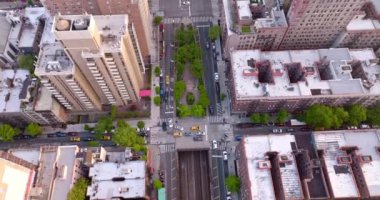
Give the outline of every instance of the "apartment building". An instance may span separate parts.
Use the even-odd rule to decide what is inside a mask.
[[[362,9],[364,12],[361,14],[356,16],[351,20],[347,26],[345,31],[341,33],[335,42],[333,46],[334,47],[362,48],[374,48],[375,50],[379,49],[380,45],[380,4],[374,1],[370,1],[365,4]]]
[[[231,66],[232,82],[230,86],[233,113],[239,114],[248,114],[254,112],[275,112],[282,108],[284,108],[292,112],[303,110],[313,104],[319,103],[334,106],[343,106],[353,104],[360,104],[364,106],[374,105],[380,103],[380,78],[380,66],[376,57],[372,49],[363,49],[351,50],[344,48],[338,49],[299,50],[287,51],[271,51],[263,52],[259,50],[247,50],[233,51],[231,54]]]
[[[128,14],[130,22],[132,23],[135,28],[137,34],[136,35],[143,59],[142,65],[144,66],[144,63],[150,63],[150,48],[151,32],[152,32],[150,12],[149,7],[148,0],[78,0],[41,0],[41,2],[50,12],[53,15],[60,13],[63,15],[80,15],[86,13],[96,15],[115,15]],[[142,70],[146,70],[143,67]]]
[[[7,11],[5,12],[5,14],[3,10],[0,16],[0,26],[2,27],[0,30],[0,68],[10,68],[15,65],[17,56],[19,52],[18,44],[20,37],[22,25],[21,21],[21,17],[22,13],[19,11]]]
[[[229,1],[225,0],[223,1],[224,9],[224,23],[222,24],[223,30],[223,37],[225,41],[225,56],[229,56],[229,51],[232,50],[256,49],[269,50],[276,50],[279,46],[288,26],[284,12],[281,8],[280,1],[265,1],[265,4],[261,1],[240,0]]]
[[[113,104],[119,106],[124,106],[133,102],[139,101],[139,90],[143,87],[142,60],[133,25],[129,23],[128,15],[101,15],[97,16],[87,15],[56,15],[53,25],[53,31],[56,38],[63,46],[68,55],[81,73],[85,74],[85,79],[90,83],[95,95],[100,99],[101,104],[106,106]]]
[[[353,18],[362,12],[361,9],[367,0],[315,0],[311,1],[307,0],[293,0],[287,15],[288,22],[289,26],[287,31],[279,48],[280,50],[291,49],[312,49],[327,48],[331,47],[342,32],[344,32],[347,25]]]

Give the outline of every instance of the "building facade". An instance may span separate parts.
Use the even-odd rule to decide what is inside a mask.
[[[137,37],[143,59],[142,65],[150,63],[150,51],[149,53],[152,28],[151,27],[151,20],[149,7],[148,0],[83,0],[79,1],[75,0],[41,0],[41,2],[50,12],[53,15],[60,13],[63,15],[80,15],[86,13],[96,15],[111,15],[128,14],[130,21],[136,29]]]
[[[262,52],[258,50],[244,50],[232,52],[231,57],[231,68],[232,80],[230,92],[231,92],[232,109],[234,113],[248,114],[254,112],[275,112],[282,108],[284,108],[292,112],[302,111],[311,105],[317,103],[335,106],[344,106],[354,104],[360,104],[364,106],[370,106],[380,103],[380,92],[379,88],[380,66],[376,57],[372,49],[365,49],[351,50],[343,48],[339,49],[300,50],[288,51],[272,51]]]

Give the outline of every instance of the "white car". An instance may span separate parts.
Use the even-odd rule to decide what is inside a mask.
[[[227,200],[232,200],[231,196],[227,196],[226,199]]]
[[[213,139],[212,144],[213,149],[217,149],[218,147],[217,141],[215,139],[214,141]]]
[[[218,81],[219,79],[219,74],[217,73],[215,73],[215,80]]]
[[[224,160],[228,160],[227,152],[226,151],[223,151],[222,155],[223,153],[223,158]]]

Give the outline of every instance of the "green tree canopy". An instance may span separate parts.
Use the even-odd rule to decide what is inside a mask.
[[[264,124],[268,124],[270,119],[270,117],[268,113],[264,113],[260,114],[260,123]]]
[[[193,105],[195,101],[195,97],[193,93],[192,92],[188,92],[186,96],[186,101],[188,105]]]
[[[153,186],[155,190],[159,190],[159,189],[163,188],[163,184],[162,183],[159,179],[155,179],[153,182]]]
[[[204,106],[202,107],[205,109],[206,109],[210,103],[205,87],[203,84],[199,84],[198,87],[199,94],[198,105]]]
[[[69,200],[85,200],[86,198],[87,187],[89,186],[89,181],[82,177],[80,178],[79,178],[69,192],[67,198]]]
[[[347,110],[349,114],[348,121],[347,119],[348,124],[355,126],[357,126],[361,123],[367,119],[366,110],[366,108],[360,105],[351,105]]]
[[[43,131],[41,126],[36,123],[31,123],[26,127],[26,131],[29,135],[34,136],[36,136],[42,134],[42,130]]]
[[[177,115],[179,118],[183,118],[187,117],[191,115],[191,111],[189,107],[186,105],[180,104],[177,108]]]
[[[19,67],[25,69],[29,70],[32,75],[34,72],[34,56],[32,55],[19,55],[18,58],[18,63]]]
[[[225,179],[225,183],[228,191],[233,192],[239,192],[240,188],[240,181],[238,177],[234,175],[230,175]]]
[[[153,19],[153,24],[156,26],[158,26],[161,22],[163,19],[163,17],[161,16],[155,16]]]
[[[118,127],[113,135],[112,140],[114,143],[120,146],[125,147],[133,147],[136,145],[143,145],[144,143],[144,139],[137,135],[136,129],[128,125],[125,126],[119,127]]]
[[[110,132],[113,126],[112,122],[113,122],[112,118],[109,116],[105,117],[102,117],[97,123],[94,128],[95,132],[98,134],[102,134],[106,131]]]
[[[178,81],[177,80],[174,84],[174,97],[176,102],[178,103],[184,93],[186,89],[186,83],[182,80]]]
[[[310,127],[319,129],[324,128],[328,129],[332,127],[334,122],[334,115],[331,108],[324,105],[318,104],[314,104],[307,109],[305,113],[305,121]]]
[[[282,109],[281,108],[277,114],[276,118],[276,122],[281,124],[285,123],[289,116],[289,113],[286,111],[288,110]]]
[[[138,121],[137,123],[137,127],[141,129],[145,127],[145,122],[143,121]]]
[[[202,77],[203,75],[203,67],[202,60],[199,58],[195,59],[191,64],[190,67],[190,71],[195,78],[197,78],[197,79]]]
[[[372,124],[375,125],[380,125],[380,107],[372,107],[367,109],[367,121]]]
[[[5,142],[10,141],[12,141],[14,136],[16,135],[15,129],[11,126],[8,124],[0,124],[0,139]]]
[[[345,111],[343,107],[336,107],[332,108],[332,110],[334,115],[332,128],[338,128],[342,126],[344,122],[346,122],[348,120],[349,114],[347,111]]]
[[[195,37],[196,31],[190,26],[186,28],[184,26],[180,26],[182,27],[176,31],[175,38],[176,41],[180,47],[185,45],[188,44],[195,43]]]
[[[160,88],[161,87],[157,86],[156,85],[155,90],[156,95],[160,95]]]
[[[253,113],[250,117],[250,121],[253,123],[260,123],[261,121],[260,114],[258,113]]]
[[[154,100],[154,103],[156,106],[160,106],[161,102],[161,100],[160,96],[155,96],[153,102]]]
[[[154,69],[155,76],[158,77],[160,76],[161,72],[161,70],[159,66],[156,66]]]
[[[195,105],[193,106],[192,106],[191,110],[192,116],[197,117],[197,118],[204,117],[206,113],[205,110],[206,109],[202,107],[204,106],[199,105]]]
[[[220,33],[220,29],[219,26],[213,26],[209,28],[208,37],[209,35],[210,40],[216,41],[215,40],[219,37]]]

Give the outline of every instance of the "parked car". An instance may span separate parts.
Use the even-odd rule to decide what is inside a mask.
[[[190,132],[184,132],[184,135],[187,136],[192,136],[192,133]]]
[[[79,137],[71,137],[70,140],[72,142],[80,142],[81,138]]]
[[[241,135],[237,135],[236,137],[235,135],[235,141],[241,141],[242,137]]]
[[[228,160],[227,151],[223,151],[222,156],[223,154],[223,160]]]
[[[80,134],[77,132],[68,132],[68,136],[78,136]]]
[[[103,135],[102,140],[108,141],[111,140],[111,136],[107,135]]]
[[[196,136],[192,138],[194,139],[192,140],[197,141],[203,141],[203,137],[201,136]]]
[[[58,137],[65,137],[68,135],[66,133],[62,132],[57,132],[54,134]]]
[[[162,126],[163,131],[167,131],[167,124],[168,123],[164,122],[163,121]]]
[[[93,141],[96,139],[93,137],[85,137],[81,139],[84,141]]]
[[[213,149],[217,149],[218,147],[217,141],[215,140],[213,140],[212,143],[212,147]]]
[[[192,126],[191,129],[191,131],[199,131],[200,130],[200,126]]]
[[[173,136],[175,137],[179,137],[183,136],[182,132],[174,132]]]
[[[362,129],[369,129],[371,127],[369,125],[365,124],[361,124],[360,127]]]
[[[182,126],[178,125],[174,125],[174,128],[181,131],[184,131],[184,128]]]
[[[18,135],[13,136],[13,139],[16,140],[30,139],[33,137],[29,135],[20,134]]]
[[[48,139],[49,138],[57,136],[53,133],[51,133],[47,134]]]
[[[287,132],[295,132],[295,129],[293,128],[289,128],[288,127]]]
[[[214,78],[215,76],[215,81],[218,81],[219,79],[219,74],[217,73],[215,73]]]

